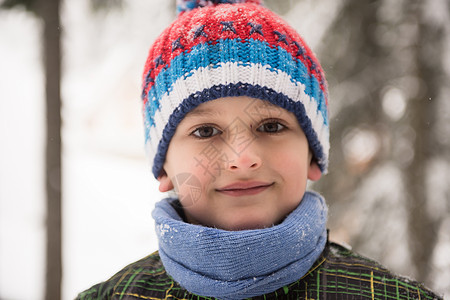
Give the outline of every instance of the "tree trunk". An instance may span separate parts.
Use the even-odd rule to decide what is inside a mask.
[[[411,261],[409,273],[421,281],[427,281],[430,270],[432,255],[438,238],[437,233],[441,219],[429,211],[430,194],[426,187],[429,163],[440,151],[435,129],[438,95],[448,81],[443,78],[444,70],[445,26],[432,18],[424,18],[424,9],[434,9],[419,0],[409,1],[375,1],[371,0],[357,1],[345,0],[340,15],[325,39],[322,64],[326,67],[333,66],[328,73],[330,79],[347,88],[332,99],[338,110],[331,122],[331,144],[330,173],[316,185],[333,206],[333,214],[330,218],[331,227],[346,226],[341,224],[342,220],[354,218],[347,212],[359,206],[352,204],[362,200],[353,198],[356,190],[364,184],[373,170],[377,170],[376,163],[390,163],[400,169],[405,190],[405,196],[397,202],[406,205],[407,239],[399,237],[407,243]],[[342,141],[347,130],[354,128],[368,128],[383,137],[381,151],[366,171],[359,173],[350,172],[345,159]],[[361,226],[374,230],[353,234],[350,242],[358,251],[362,245],[375,241],[381,243],[386,239],[382,236],[389,233],[379,229],[388,210],[378,213],[371,209],[371,214],[365,216]],[[392,121],[384,113],[382,108],[383,90],[391,86],[398,88],[408,98],[405,114],[401,119]],[[414,152],[413,158],[405,162],[400,159],[403,152],[393,151],[400,149],[399,135],[404,139]],[[388,258],[391,253],[372,247],[377,259]],[[378,203],[393,203],[391,198],[383,198]],[[417,86],[407,81],[411,78],[417,79]],[[405,130],[412,132],[411,136],[405,135]],[[393,207],[391,211],[399,211],[399,207]]]
[[[414,148],[414,158],[405,171],[405,179],[408,192],[407,199],[408,211],[409,243],[412,259],[415,263],[417,274],[417,279],[423,282],[427,281],[430,272],[431,260],[436,243],[439,220],[432,216],[427,208],[428,195],[427,176],[428,163],[437,153],[437,145],[434,138],[434,133],[436,117],[436,105],[442,83],[442,77],[444,29],[436,24],[430,24],[430,20],[423,18],[424,8],[420,0],[407,3],[405,9],[409,11],[411,17],[416,18],[418,26],[418,43],[414,50],[414,55],[416,67],[416,76],[422,80],[419,91],[414,99],[410,99],[408,121],[415,134],[412,144]]]
[[[43,43],[44,68],[45,72],[46,114],[47,127],[46,138],[46,179],[47,207],[47,233],[46,256],[46,276],[45,299],[50,300],[56,300],[61,299],[62,261],[62,216],[61,161],[61,106],[60,89],[61,67],[60,30],[60,15],[59,17],[60,4],[60,0],[38,0],[38,13],[44,22]]]

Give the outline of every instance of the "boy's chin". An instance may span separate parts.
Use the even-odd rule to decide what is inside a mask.
[[[215,225],[214,227],[230,231],[254,230],[267,228],[271,227],[275,225],[280,222],[277,220],[273,220],[270,218],[260,217],[262,216],[256,217],[249,216],[245,217],[240,218],[235,218],[229,219],[225,221]]]
[[[221,229],[229,231],[234,231],[253,230],[260,229],[268,227],[264,224],[257,224],[248,222],[246,223],[236,223],[223,225],[222,224]]]
[[[269,228],[281,223],[292,210],[291,208],[287,208],[281,209],[276,207],[265,205],[258,206],[250,206],[246,208],[239,207],[237,208],[224,208],[219,211],[213,211],[208,214],[193,214],[189,209],[185,210],[186,216],[189,223],[230,231],[252,230]]]

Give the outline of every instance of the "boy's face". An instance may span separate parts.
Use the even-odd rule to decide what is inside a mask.
[[[187,218],[190,223],[231,230],[255,229],[269,227],[280,222],[293,210],[298,206],[305,192],[307,179],[318,180],[322,174],[319,167],[311,158],[307,140],[293,113],[264,101],[247,97],[233,97],[215,100],[204,103],[188,113],[178,126],[168,148],[163,174],[158,179],[160,183],[160,191],[164,192],[175,188]]]

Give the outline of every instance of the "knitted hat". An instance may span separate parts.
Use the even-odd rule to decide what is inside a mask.
[[[164,163],[169,144],[179,123],[187,113],[202,103],[223,97],[246,96],[268,101],[295,114],[322,172],[326,174],[328,163],[329,140],[327,84],[321,66],[312,52],[297,32],[278,16],[262,6],[259,0],[178,0],[178,18],[159,36],[150,49],[143,73],[143,90],[142,94],[146,144],[148,155],[152,163],[152,171],[155,177],[159,176]]]

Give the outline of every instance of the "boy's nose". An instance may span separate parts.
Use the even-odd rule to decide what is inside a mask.
[[[237,117],[228,127],[225,131],[225,133],[222,138],[226,146],[228,160],[225,169],[236,172],[236,171],[253,170],[257,169],[262,165],[261,152],[258,146],[258,142],[257,137],[253,131],[252,127],[248,123],[245,118]]]
[[[229,169],[233,171],[242,170],[253,169],[257,169],[261,166],[260,162],[249,160],[244,161],[243,159],[239,159],[239,160],[232,161],[230,164]]]
[[[257,170],[262,164],[262,160],[260,155],[258,154],[257,145],[253,144],[249,144],[246,148],[242,150],[238,153],[233,154],[227,168],[231,171],[236,171]]]

